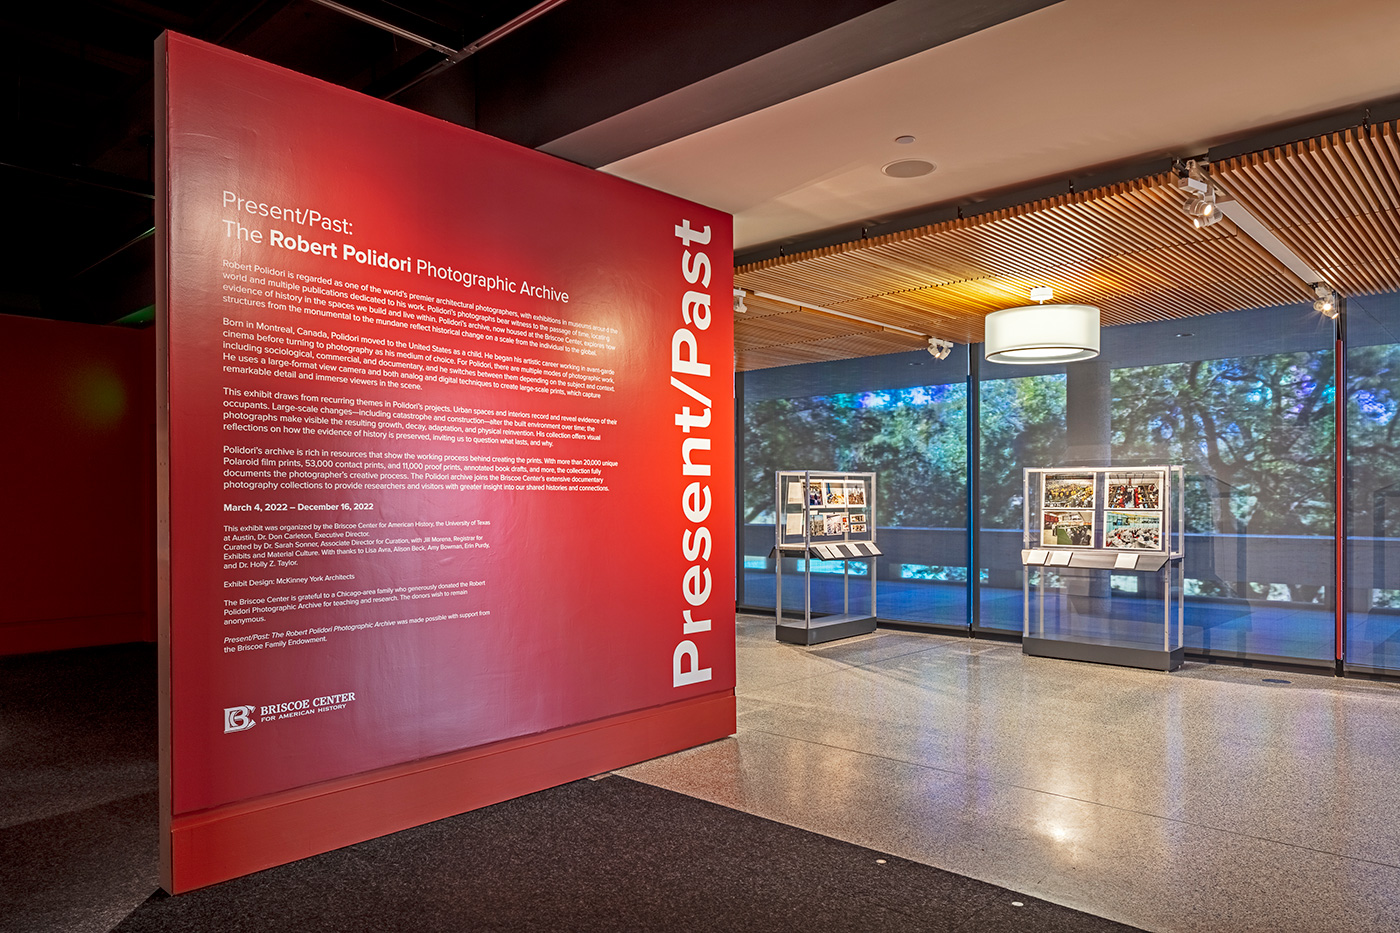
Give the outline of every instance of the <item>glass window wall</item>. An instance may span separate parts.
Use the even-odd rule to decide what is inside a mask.
[[[1345,650],[1347,664],[1360,669],[1386,673],[1400,670],[1400,421],[1396,418],[1400,405],[1400,296],[1391,295],[1350,298],[1347,303],[1347,371],[1348,393],[1347,451],[1348,477],[1348,581]]]
[[[1182,465],[1186,467],[1186,644],[1188,651],[1230,657],[1329,663],[1333,656],[1333,326],[1307,304],[1103,328],[1099,359],[1017,375],[1013,366],[982,365],[982,628],[1020,629],[1019,544],[1021,467]],[[1114,601],[1132,601],[1133,576],[1113,575]]]
[[[1103,328],[1099,359],[1054,368],[979,364],[977,415],[979,562],[976,622],[981,630],[1018,633],[1022,626],[1021,584],[1022,474],[1023,467],[1173,465],[1186,467],[1186,647],[1195,654],[1330,664],[1335,654],[1334,533],[1334,373],[1332,324],[1305,304]],[[956,353],[943,363],[919,353],[757,371],[742,375],[743,559],[741,605],[772,609],[773,473],[779,469],[874,471],[880,476],[878,613],[881,618],[964,627],[969,624],[967,566],[967,356]],[[1359,582],[1351,594],[1353,660],[1389,669],[1400,663],[1387,646],[1400,630],[1400,588],[1400,502],[1400,463],[1391,447],[1397,394],[1390,389],[1400,356],[1400,301],[1371,301],[1377,325],[1351,353],[1353,533],[1351,568]],[[1114,604],[1152,596],[1130,574],[1106,575]],[[823,565],[812,568],[839,588],[839,576]]]
[[[877,560],[877,610],[881,619],[965,627],[966,623],[967,358],[965,346],[941,362],[922,352],[741,373],[744,417],[739,440],[742,450],[743,563],[740,606],[772,610],[775,597],[773,547],[774,472],[778,470],[870,471],[878,474],[877,541],[885,556]],[[843,584],[840,563],[813,561],[813,611],[839,611]],[[801,609],[801,590],[787,585],[787,574],[803,569],[800,560],[784,564],[784,609]],[[864,564],[851,569],[864,574]]]

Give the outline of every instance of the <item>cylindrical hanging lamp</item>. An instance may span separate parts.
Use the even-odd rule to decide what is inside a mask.
[[[1042,304],[1006,309],[988,314],[985,319],[985,357],[989,362],[1017,364],[1040,364],[1072,362],[1090,359],[1099,356],[1100,338],[1100,312],[1098,307],[1076,304]]]

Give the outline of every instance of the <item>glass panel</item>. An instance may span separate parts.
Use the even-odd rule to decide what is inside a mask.
[[[1001,539],[1022,526],[1020,475],[1021,467],[1182,465],[1186,466],[1186,645],[1188,650],[1228,656],[1327,661],[1333,657],[1333,373],[1331,324],[1307,304],[1103,328],[1099,360],[1040,370],[984,365],[981,388],[984,587],[981,624],[986,628],[1020,629],[1019,554]],[[1115,589],[1118,602],[1132,596]]]
[[[1184,488],[1182,467],[1026,469],[1023,495],[1029,506],[1030,524],[1025,533],[1026,590],[1030,603],[1024,634],[1049,641],[1149,652],[1155,657],[1138,656],[1138,661],[1151,665],[1169,665],[1165,652],[1183,648],[1183,619],[1180,609],[1182,562],[1183,538],[1180,503]],[[1030,651],[1039,654],[1045,646],[1037,644]]]
[[[1396,417],[1400,402],[1400,297],[1394,294],[1347,299],[1348,354],[1347,361],[1348,398],[1347,454],[1348,462],[1348,577],[1346,655],[1347,664],[1382,671],[1400,670],[1400,455],[1400,423]]]
[[[1050,369],[982,363],[981,401],[980,470],[982,512],[981,553],[980,628],[1020,632],[1023,625],[1022,572],[1020,554],[1024,525],[1023,468],[1053,466],[1065,462],[1066,379],[1063,367]]]
[[[876,560],[878,613],[881,618],[962,626],[966,624],[966,347],[940,362],[923,352],[755,371],[741,374],[743,381],[743,606],[772,609],[775,597],[773,562],[768,556],[774,544],[774,475],[779,470],[830,470],[877,473],[879,494],[876,539],[885,556]],[[839,612],[844,586],[840,573],[821,574],[822,564],[813,562],[813,609]],[[801,596],[788,582],[798,580],[799,560],[784,564],[784,608],[801,609]]]

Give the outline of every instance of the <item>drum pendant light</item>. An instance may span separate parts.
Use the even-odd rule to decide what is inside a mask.
[[[1041,304],[1006,309],[988,314],[985,319],[985,357],[988,362],[1018,364],[1046,364],[1071,362],[1091,359],[1099,355],[1100,339],[1100,312],[1098,307],[1076,304]]]

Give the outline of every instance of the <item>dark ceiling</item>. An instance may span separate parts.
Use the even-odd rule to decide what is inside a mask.
[[[493,0],[484,3],[425,0],[99,0],[69,4],[29,2],[5,3],[0,13],[7,54],[2,62],[5,136],[0,137],[0,196],[5,200],[8,234],[0,258],[0,312],[91,323],[146,322],[154,299],[153,183],[153,46],[162,31],[173,30],[506,139],[594,167],[1044,6],[1054,0],[689,0]],[[644,105],[664,96],[671,104],[663,121]],[[743,68],[742,93],[716,77]],[[484,37],[493,37],[482,49],[462,52]]]
[[[153,301],[153,54],[155,38],[169,28],[342,85],[384,96],[441,62],[444,56],[312,1],[99,0],[80,4],[7,3],[0,18],[9,51],[3,62],[6,135],[0,147],[0,190],[5,198],[10,242],[3,255],[0,311],[74,321],[109,323],[149,307]],[[413,10],[381,4],[407,27],[445,43],[467,43],[533,5],[527,0],[471,4],[469,10],[430,0],[413,0]],[[450,82],[445,75],[436,78],[436,93],[446,97]],[[453,100],[458,123],[470,114],[459,98]],[[416,89],[421,98],[430,87]]]

